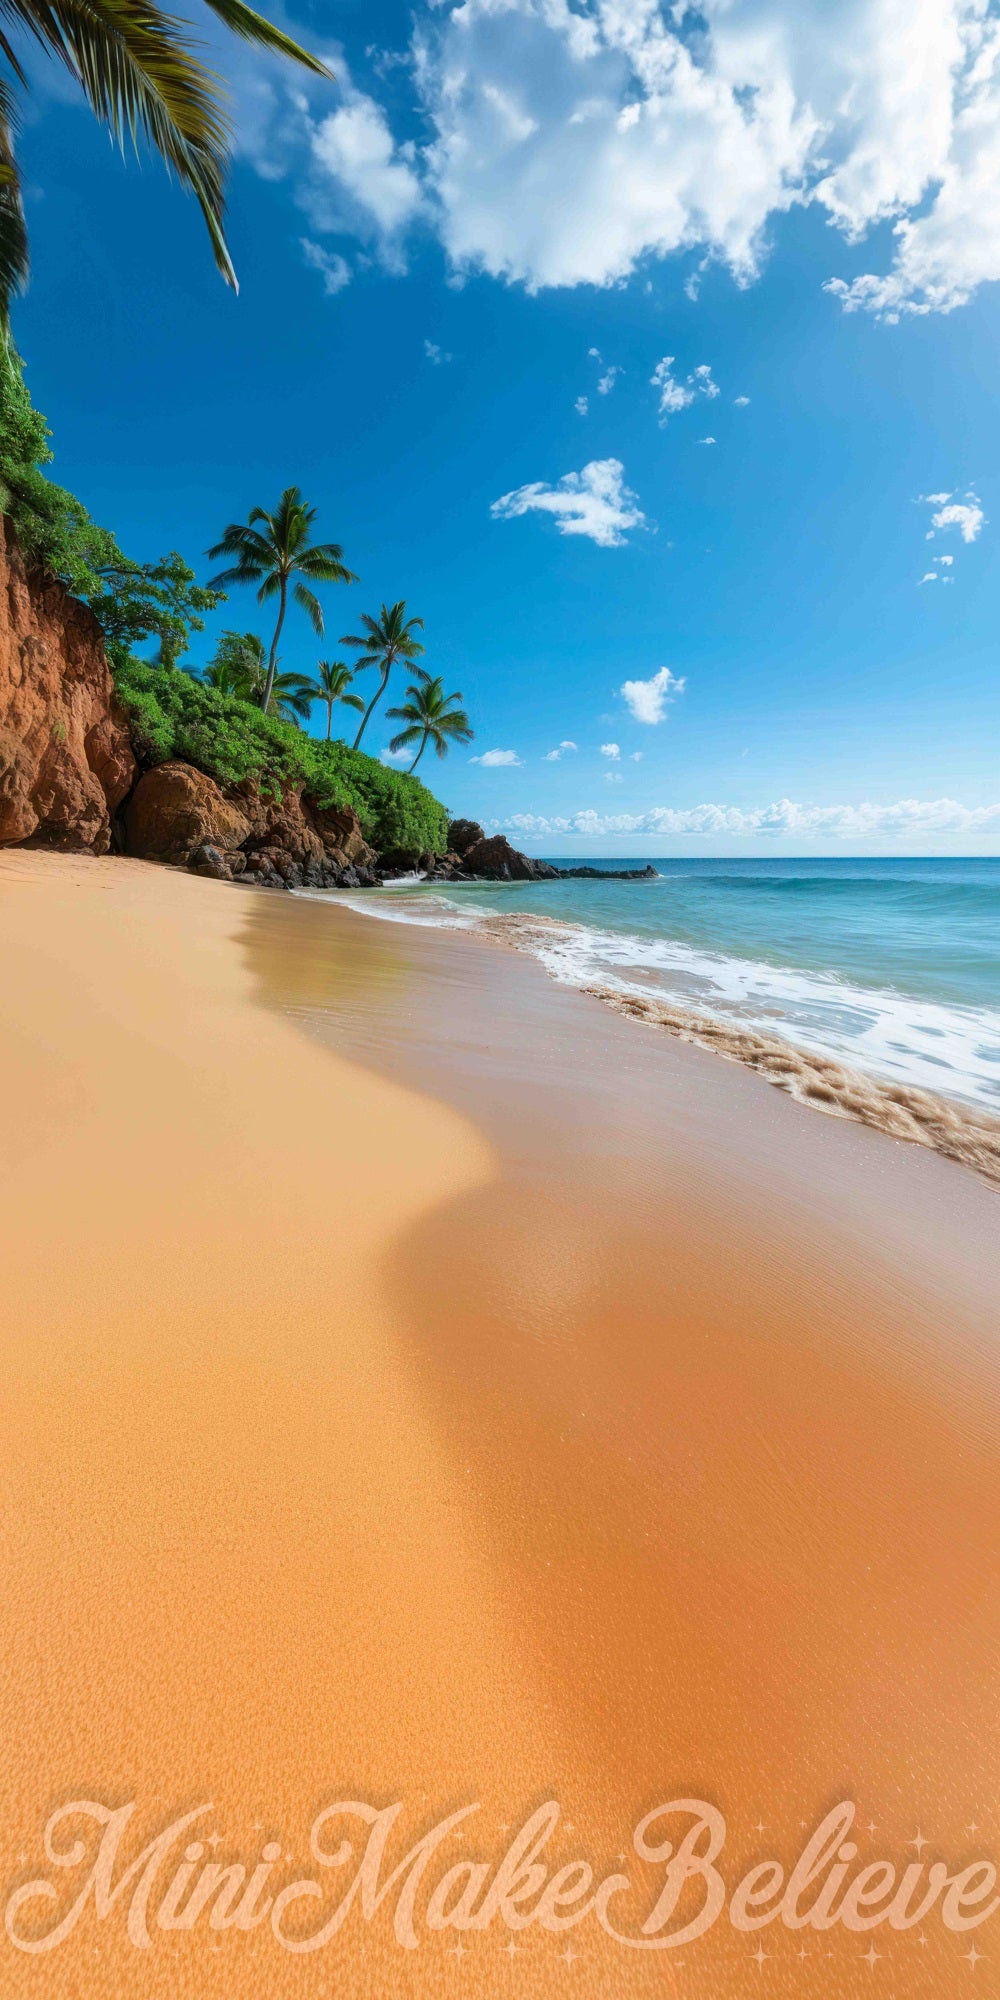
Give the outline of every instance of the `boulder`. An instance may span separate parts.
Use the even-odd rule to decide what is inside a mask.
[[[228,859],[216,848],[207,843],[203,843],[192,856],[189,865],[194,872],[212,879],[227,881],[233,881],[233,869]]]
[[[144,773],[124,810],[127,853],[143,858],[182,866],[189,864],[196,851],[206,846],[219,851],[241,848],[251,830],[247,818],[230,799],[226,798],[214,780],[190,765],[172,760]]]
[[[449,822],[447,833],[448,849],[461,857],[470,849],[485,839],[484,830],[480,824],[471,820],[462,818]]]
[[[360,819],[352,807],[321,807],[308,797],[303,802],[311,817],[316,830],[327,850],[343,857],[341,865],[353,864],[371,866],[372,852],[365,841]]]
[[[112,843],[112,817],[134,781],[136,769],[126,720],[116,701],[100,628],[92,614],[56,581],[28,568],[9,523],[0,518],[0,844],[26,842],[105,854]]]
[[[482,838],[465,851],[463,858],[466,872],[481,878],[496,880],[537,880],[540,872],[551,873],[547,864],[538,863],[512,847],[504,835]]]

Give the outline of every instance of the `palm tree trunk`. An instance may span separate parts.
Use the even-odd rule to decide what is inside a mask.
[[[389,665],[383,668],[379,686],[373,698],[365,712],[355,740],[354,746],[355,750],[360,746],[363,734],[374,708],[384,692],[389,676]]]
[[[265,682],[262,701],[263,713],[267,713],[272,691],[277,662],[277,650],[286,609],[287,579],[283,576],[280,584],[278,617],[270,651],[268,667]]]
[[[327,702],[328,716],[328,723],[326,735],[327,742],[331,741],[333,704],[332,700]]]
[[[416,769],[424,752],[429,736],[429,731],[425,731],[418,752],[407,774],[411,775]]]

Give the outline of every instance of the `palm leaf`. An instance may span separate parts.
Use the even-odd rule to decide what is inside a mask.
[[[4,0],[5,9],[25,21],[36,37],[75,74],[93,110],[122,147],[127,136],[136,147],[142,134],[199,201],[221,272],[235,288],[236,280],[222,230],[224,174],[229,144],[229,129],[214,77],[193,54],[179,23],[161,13],[152,0]]]
[[[321,60],[302,48],[292,39],[245,4],[243,0],[206,0],[206,4],[232,31],[250,41],[296,60],[319,75],[334,81],[335,73]]]
[[[13,148],[13,99],[6,79],[0,78],[0,298],[7,299],[23,288],[29,272],[29,252],[20,183]],[[5,38],[0,37],[9,60],[14,60],[6,46]]]
[[[293,596],[295,601],[308,616],[317,635],[322,636],[324,629],[324,621],[322,609],[316,596],[302,582],[296,582],[293,588]]]

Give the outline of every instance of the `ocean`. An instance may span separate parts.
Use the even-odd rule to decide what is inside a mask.
[[[656,879],[642,882],[588,881],[458,886],[408,881],[337,898],[382,919],[497,931],[536,956],[559,981],[653,1004],[793,1044],[887,1083],[928,1091],[1000,1116],[1000,858],[907,860],[655,859]],[[642,868],[649,856],[593,861],[601,869]]]

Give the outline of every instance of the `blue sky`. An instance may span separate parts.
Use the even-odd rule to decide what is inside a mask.
[[[452,809],[503,826],[532,850],[551,853],[1000,852],[1000,674],[998,670],[1000,91],[996,17],[973,0],[922,0],[895,11],[870,0],[734,0],[678,27],[641,0],[570,11],[535,0],[467,0],[459,12],[317,8],[291,25],[333,54],[340,82],[323,86],[213,36],[234,89],[240,149],[231,183],[230,241],[242,286],[236,299],[217,277],[197,212],[153,161],[121,163],[64,83],[36,90],[21,146],[35,271],[14,323],[33,394],[56,434],[56,473],[142,559],[176,546],[207,576],[204,552],[226,523],[298,482],[362,582],[325,593],[328,640],[319,645],[298,613],[289,622],[282,664],[306,672],[384,598],[425,617],[428,666],[464,695],[477,740],[426,774]],[[234,594],[193,651],[204,660],[223,624],[268,633],[250,593]]]

